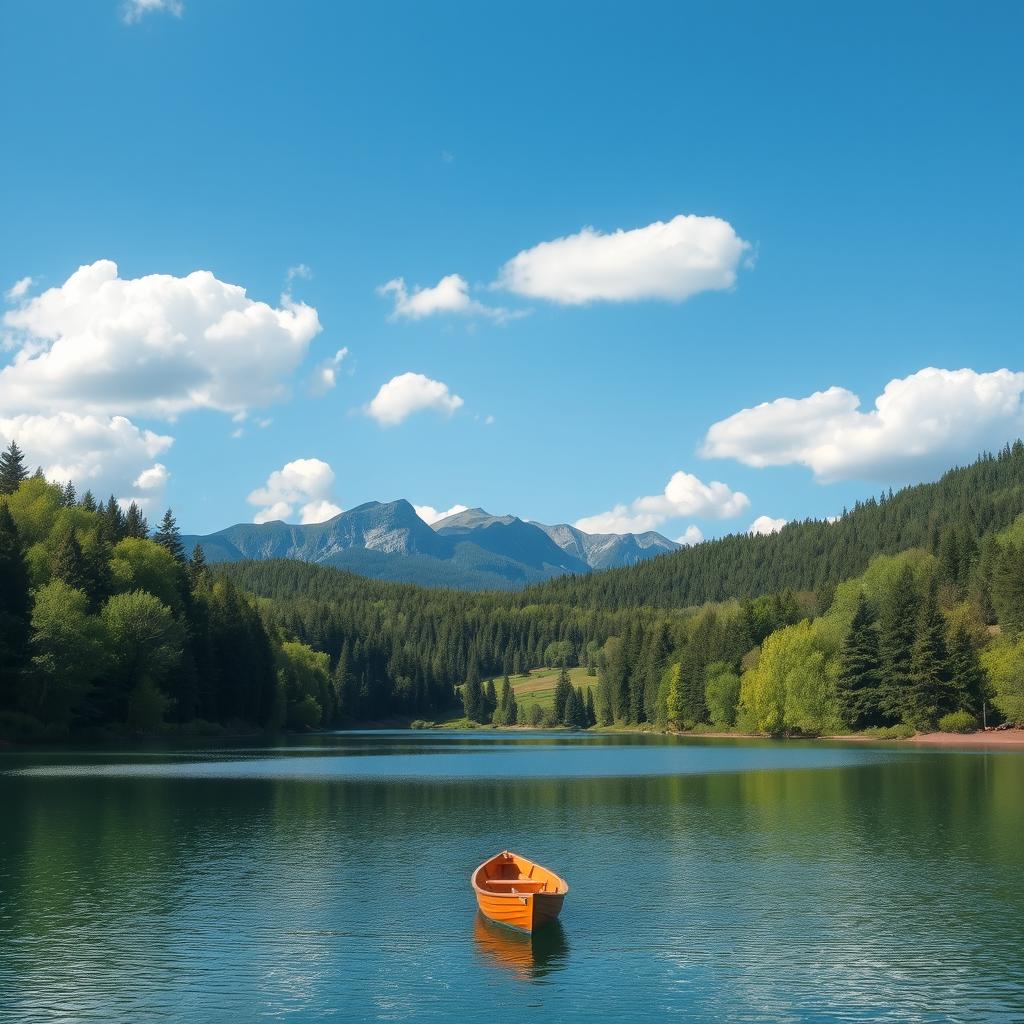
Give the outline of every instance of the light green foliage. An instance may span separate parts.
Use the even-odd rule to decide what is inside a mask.
[[[14,518],[21,536],[25,544],[30,547],[47,539],[54,528],[57,516],[61,508],[62,496],[60,489],[41,478],[33,477],[23,482],[15,493],[4,498]]]
[[[836,706],[835,686],[838,669],[842,634],[836,623],[822,619],[812,622],[804,621],[770,635],[764,642],[758,666],[744,675],[741,681],[741,700],[757,730],[774,736],[792,732],[813,735],[841,728]]]
[[[681,666],[677,661],[666,668],[661,681],[661,691],[664,695],[666,721],[677,728],[681,728],[683,724],[684,696],[681,680]]]
[[[103,626],[99,617],[88,614],[88,601],[84,592],[74,589],[64,582],[54,580],[36,592],[31,621],[33,633],[33,657],[24,695],[24,703],[27,710],[44,722],[65,725],[68,721],[72,710],[86,694],[104,663]]]
[[[1024,637],[1016,640],[1000,637],[981,655],[982,664],[990,679],[992,690],[992,702],[1006,719],[1015,723],[1024,722]]]
[[[1012,523],[996,535],[996,539],[1002,544],[1010,543],[1019,547],[1024,546],[1024,512],[1015,518]]]
[[[736,724],[737,708],[740,692],[740,678],[726,663],[719,662],[709,665],[706,673],[705,698],[711,724],[718,728],[724,729],[731,728]]]
[[[280,684],[285,696],[285,716],[288,727],[296,729],[315,728],[322,724],[323,712],[334,700],[329,658],[325,653],[319,652],[299,642],[286,642],[281,644],[281,665],[279,669]],[[315,721],[313,715],[314,705],[316,710]]]
[[[160,687],[180,665],[183,637],[182,625],[175,619],[171,610],[154,595],[143,591],[114,595],[102,609],[102,620],[106,636],[112,672],[125,687],[148,681]]]
[[[550,642],[544,650],[544,664],[549,667],[571,667],[575,661],[572,642],[566,640]]]
[[[134,590],[144,590],[158,597],[161,602],[176,611],[181,610],[183,576],[182,569],[168,549],[152,541],[128,538],[121,541],[114,547],[111,560],[112,586],[116,593],[123,593]]]
[[[947,733],[966,733],[975,731],[977,727],[977,719],[969,712],[961,710],[945,714],[938,719],[938,726],[941,731]]]
[[[861,592],[875,609],[882,607],[893,591],[904,566],[910,566],[919,591],[923,593],[935,570],[937,563],[935,557],[921,549],[911,549],[896,555],[881,555],[873,558],[862,575],[845,581],[837,586],[832,604],[825,617],[841,624],[845,631],[853,619]]]

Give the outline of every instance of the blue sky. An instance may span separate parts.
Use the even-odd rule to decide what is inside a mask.
[[[0,107],[5,143],[0,169],[0,288],[8,292],[0,360],[0,441],[13,437],[52,474],[175,510],[185,531],[201,533],[283,509],[292,521],[399,495],[441,511],[458,503],[596,529],[656,528],[670,537],[746,530],[752,522],[833,515],[860,496],[923,478],[1021,433],[1024,236],[1021,45],[1024,11],[1019,4],[603,4],[429,5],[140,0],[10,1],[0,13]],[[403,278],[407,298],[453,274],[446,290],[423,292],[404,315],[385,283]],[[236,332],[219,321],[228,308],[245,323]]]

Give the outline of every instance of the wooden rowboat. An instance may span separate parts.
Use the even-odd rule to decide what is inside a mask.
[[[480,912],[491,921],[529,933],[557,919],[569,888],[565,880],[546,868],[509,851],[503,851],[481,864],[472,874],[471,880]]]

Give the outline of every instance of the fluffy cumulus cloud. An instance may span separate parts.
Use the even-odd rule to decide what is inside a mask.
[[[601,300],[618,302],[647,299],[682,301],[702,291],[728,289],[735,283],[738,267],[750,247],[724,219],[682,214],[667,222],[656,222],[641,228],[603,233],[588,226],[577,234],[541,243],[518,254],[500,269],[497,285],[522,296],[575,305]]]
[[[444,277],[433,287],[414,287],[410,293],[403,278],[396,278],[379,287],[377,291],[382,296],[393,296],[394,306],[390,318],[394,320],[402,319],[417,320],[440,314],[453,314],[485,316],[500,322],[507,320],[512,316],[509,310],[486,305],[472,298],[469,293],[469,286],[465,279],[456,273]]]
[[[716,481],[705,483],[692,474],[676,471],[661,494],[638,497],[630,505],[620,504],[606,512],[580,519],[574,525],[587,533],[626,533],[653,530],[670,520],[683,517],[699,517],[721,519],[736,516],[749,507],[749,500],[745,494],[731,490],[726,484]]]
[[[747,532],[756,535],[767,535],[779,532],[786,524],[788,520],[781,518],[773,518],[767,515],[763,515],[756,518],[749,526]]]
[[[460,504],[456,504],[444,511],[440,511],[433,507],[426,505],[413,505],[418,516],[430,526],[450,516],[467,510],[468,506]]]
[[[322,362],[315,367],[310,382],[310,391],[315,395],[323,395],[335,387],[339,370],[349,351],[347,347],[342,347],[332,357]]]
[[[432,410],[446,417],[451,416],[463,403],[463,399],[451,392],[446,384],[418,373],[408,372],[396,376],[381,386],[377,394],[366,407],[365,412],[384,427],[396,426],[416,412]]]
[[[869,411],[860,411],[860,398],[846,388],[832,387],[801,399],[782,398],[740,411],[711,426],[701,447],[704,457],[732,458],[754,467],[800,464],[809,467],[820,482],[856,479],[900,483],[929,479],[954,462],[970,460],[981,450],[997,448],[1024,431],[1024,374],[1006,369],[980,373],[970,369],[951,370],[928,368],[888,383]]]
[[[72,481],[80,493],[89,489],[102,498],[112,492],[117,498],[138,500],[147,505],[158,504],[169,476],[165,466],[155,460],[174,443],[171,437],[141,429],[123,417],[63,412],[53,415],[24,414],[6,418],[0,417],[0,444],[5,446],[14,439],[24,451],[28,465],[41,467],[47,478],[56,481]]]
[[[703,532],[695,525],[689,525],[680,536],[676,538],[676,543],[685,546],[691,546],[700,543],[704,540]]]
[[[191,409],[206,408],[234,412],[266,403],[282,395],[284,379],[298,366],[320,326],[316,310],[283,297],[280,309],[247,297],[244,287],[222,282],[205,270],[182,277],[160,274],[133,279],[120,278],[115,262],[103,260],[80,268],[62,284],[26,301],[3,316],[15,350],[14,359],[0,371],[0,411],[59,411],[70,408],[94,414],[139,414],[170,418]]]
[[[329,499],[336,477],[330,465],[321,459],[296,459],[270,474],[265,484],[248,495],[247,501],[258,508],[253,521],[259,523],[290,519],[298,508],[300,524],[321,522],[340,513],[342,509]]]
[[[147,14],[159,12],[168,13],[180,18],[184,12],[184,5],[182,0],[125,0],[122,7],[122,19],[127,24],[133,24],[138,22]]]

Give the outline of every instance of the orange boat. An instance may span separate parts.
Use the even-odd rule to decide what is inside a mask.
[[[471,879],[480,912],[491,921],[529,933],[557,919],[569,887],[562,878],[540,865],[508,851],[503,851],[481,864],[472,874]]]

